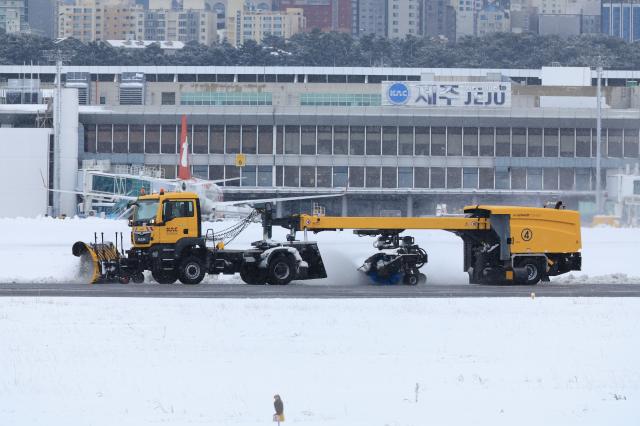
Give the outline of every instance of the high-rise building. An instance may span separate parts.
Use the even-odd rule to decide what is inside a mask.
[[[538,9],[538,13],[544,15],[556,14],[563,15],[576,15],[580,14],[589,15],[596,15],[600,13],[600,0],[531,0],[532,7],[536,7]]]
[[[226,34],[228,42],[232,45],[237,46],[244,44],[248,40],[253,40],[260,44],[265,36],[270,35],[281,37],[287,39],[296,34],[305,30],[306,26],[306,21],[302,9],[298,8],[289,8],[284,11],[271,11],[251,10],[246,8],[243,0],[229,0],[228,3],[227,13]]]
[[[532,6],[532,0],[511,0],[510,4],[511,20],[511,32],[516,33],[522,33],[535,32],[537,27],[537,9]]]
[[[493,5],[487,5],[477,13],[476,36],[483,36],[487,34],[498,32],[509,32],[511,27],[510,18],[510,12],[507,10],[501,9]]]
[[[0,30],[1,30],[7,33],[16,33],[28,31],[28,0],[0,0]]]
[[[62,3],[58,3],[57,37],[61,38],[72,37],[84,42],[94,41],[97,39],[102,39],[103,34],[102,17],[102,13],[100,13],[100,18],[97,20],[97,3],[93,0],[77,0],[74,4]]]
[[[357,36],[358,35],[359,23],[358,8],[359,10],[359,0],[351,0],[351,32],[353,36]]]
[[[566,37],[581,34],[581,16],[575,14],[571,15],[567,14],[538,14],[538,33],[541,35],[557,35]]]
[[[536,8],[538,15],[538,33],[544,35],[558,35],[565,36],[576,35],[586,33],[595,33],[599,32],[600,10],[600,0],[531,0],[532,7]]]
[[[332,16],[332,30],[337,31],[343,32],[347,32],[347,33],[352,31],[352,0],[331,0],[332,10],[331,8]]]
[[[302,9],[306,22],[306,29],[309,31],[315,29],[319,29],[322,31],[330,31],[351,32],[352,26],[351,20],[352,16],[351,5],[352,0],[277,0],[274,4],[277,10],[284,11],[288,8],[297,8]]]
[[[640,40],[640,4],[634,2],[622,1],[609,1],[603,0],[601,13],[602,33],[623,39],[627,41],[632,42]]]
[[[143,7],[134,3],[125,2],[121,3],[115,3],[103,6],[103,35],[100,39],[109,40],[117,40],[124,39],[139,40],[143,37],[144,23],[144,12]]]
[[[57,3],[56,0],[39,0],[37,7],[34,7],[35,2],[31,0],[31,7],[28,14],[28,21],[29,27],[32,33],[50,38],[55,37],[55,28],[56,24],[55,20],[56,14],[56,7]]]
[[[451,0],[456,10],[456,38],[468,35],[476,35],[477,29],[476,25],[477,23],[477,15],[484,5],[482,0]]]
[[[107,0],[76,0],[74,4],[58,3],[58,24],[57,33],[59,38],[72,37],[84,42],[89,42],[99,40],[124,40],[128,39],[135,40],[142,40],[144,32],[144,11],[142,6],[131,1]]]
[[[387,11],[386,0],[357,0],[357,7],[353,9],[353,13],[357,15],[357,25],[356,29],[351,32],[358,35],[372,34],[384,37],[387,32]]]
[[[278,0],[275,5],[277,10],[284,11],[289,8],[298,8],[302,10],[306,20],[306,30],[320,29],[322,31],[332,31],[332,0]]]
[[[456,10],[456,38],[467,36],[480,36],[496,32],[512,32],[519,33],[531,31],[531,18],[533,11],[529,4],[529,0],[451,0]],[[516,13],[516,20],[512,20],[514,10]]]
[[[208,10],[178,10],[150,9],[145,12],[144,27],[144,40],[169,41],[179,41],[183,42],[196,41],[202,44],[209,45],[217,41],[217,16],[215,12]]]
[[[456,35],[456,13],[454,8],[449,0],[424,0],[422,11],[422,34],[427,36],[438,37],[444,37],[450,40],[454,40]]]
[[[387,37],[392,38],[403,38],[409,35],[418,35],[420,31],[420,0],[387,0]]]

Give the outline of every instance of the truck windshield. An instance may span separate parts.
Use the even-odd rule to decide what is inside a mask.
[[[155,218],[158,206],[158,200],[141,200],[136,203],[137,205],[134,215],[134,223],[149,223]]]

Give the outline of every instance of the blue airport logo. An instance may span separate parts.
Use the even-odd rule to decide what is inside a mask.
[[[409,99],[410,93],[410,89],[405,83],[397,82],[389,86],[387,94],[388,99],[392,104],[399,105],[405,104]]]

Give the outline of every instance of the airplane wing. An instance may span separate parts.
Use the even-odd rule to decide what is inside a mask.
[[[235,178],[231,178],[212,180],[208,180],[203,183],[222,183],[230,181],[235,181],[243,179],[242,177],[237,177]]]
[[[215,202],[216,207],[219,206],[230,206],[251,205],[269,202],[277,202],[298,200],[311,199],[321,198],[340,197],[346,195],[346,193],[341,193],[337,194],[329,194],[317,195],[303,196],[289,197],[273,198],[257,199],[247,200],[227,201]]]
[[[200,186],[210,184],[215,184],[227,182],[231,181],[235,181],[243,179],[244,178],[238,177],[236,178],[221,179],[215,180],[203,180],[195,182],[189,181],[188,181],[188,185],[191,186]],[[173,179],[169,182],[180,183],[184,182],[186,183],[187,181],[182,180],[178,179]]]
[[[71,194],[104,198],[114,199],[135,200],[137,199],[137,197],[117,194],[103,193],[90,192],[86,192],[66,190],[62,190],[46,188],[48,191],[55,192]]]
[[[197,182],[196,185],[213,184],[211,183],[215,184],[233,181],[237,181],[243,179],[242,177],[239,177],[235,178],[220,179],[214,180],[205,180],[201,182]]]

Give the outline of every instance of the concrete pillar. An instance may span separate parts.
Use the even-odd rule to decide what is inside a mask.
[[[282,217],[283,215],[283,213],[282,202],[276,202],[276,217]]]
[[[59,147],[59,156],[54,160],[58,161],[59,179],[59,189],[67,191],[75,191],[78,169],[78,146],[79,142],[78,123],[78,91],[74,88],[61,88],[60,117],[60,129],[57,131],[60,138],[57,142]],[[74,216],[76,212],[76,195],[72,193],[60,193],[59,200],[58,213],[70,216]]]
[[[341,197],[341,216],[344,216],[342,217],[348,216],[348,207],[347,196],[345,195]]]
[[[413,215],[413,195],[411,194],[410,193],[407,197],[407,211],[406,216],[408,217],[412,217]]]

